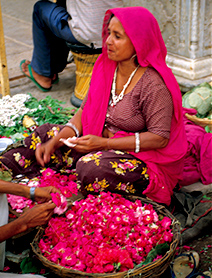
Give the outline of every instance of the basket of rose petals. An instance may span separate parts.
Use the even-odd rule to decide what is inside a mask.
[[[99,196],[89,195],[83,199],[75,201],[65,214],[52,218],[46,228],[40,228],[31,245],[34,252],[42,263],[53,272],[61,277],[130,277],[138,275],[144,277],[159,277],[166,269],[173,259],[180,240],[180,226],[172,214],[163,206],[153,202],[148,199],[133,196],[125,197],[118,194],[107,192],[101,192]]]

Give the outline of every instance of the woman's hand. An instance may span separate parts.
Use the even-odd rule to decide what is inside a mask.
[[[53,143],[52,141],[54,140],[50,140],[45,143],[41,144],[36,150],[35,153],[36,159],[38,163],[39,164],[43,167],[50,161],[52,153],[53,154],[55,150],[55,148]]]
[[[77,145],[73,148],[77,151],[81,153],[87,153],[92,151],[96,151],[100,150],[107,149],[107,142],[108,138],[99,137],[94,135],[88,135],[73,139],[71,142]]]
[[[35,192],[35,201],[40,202],[42,203],[47,202],[52,199],[51,194],[52,193],[61,193],[58,189],[52,186],[47,186],[49,187],[36,187]]]
[[[53,211],[55,207],[56,207],[54,203],[50,202],[46,203],[45,203],[37,205],[23,213],[18,219],[20,223],[20,225],[24,226],[24,230],[38,226],[40,226],[46,224],[50,219],[53,214]]]
[[[76,135],[74,130],[68,126],[64,126],[58,134],[45,143],[42,144],[36,149],[35,154],[37,162],[43,167],[50,161],[51,157],[51,156],[55,151],[57,149],[64,145],[63,144],[60,140],[62,138],[67,138],[72,137]],[[72,120],[72,124],[74,124],[79,131],[79,134],[81,134],[82,130],[81,118],[82,110],[80,107],[76,114],[72,117],[71,122]]]
[[[113,138],[109,137],[109,138],[100,137],[93,135],[88,135],[84,136],[74,139],[70,139],[71,143],[75,144],[77,145],[73,148],[79,152],[83,153],[87,153],[92,151],[105,150],[110,150],[110,149],[130,152],[134,152],[136,147],[135,142],[135,134],[127,136]],[[158,135],[154,134],[150,132],[142,132],[144,133],[139,133],[140,141],[140,151],[163,148],[168,144],[169,140]]]

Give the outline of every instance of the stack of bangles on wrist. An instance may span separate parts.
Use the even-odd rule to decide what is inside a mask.
[[[140,139],[139,134],[137,131],[135,134],[135,153],[138,153],[140,150]]]
[[[76,137],[79,137],[79,131],[74,124],[73,124],[69,122],[64,125],[67,126],[71,128],[75,131],[76,135]]]

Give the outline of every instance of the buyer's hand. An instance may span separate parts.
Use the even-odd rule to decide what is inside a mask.
[[[60,191],[56,188],[52,186],[47,186],[49,187],[36,187],[35,192],[35,201],[43,203],[48,201],[52,199],[51,194],[52,193],[58,193],[56,192],[60,193]]]
[[[108,138],[99,137],[94,135],[87,135],[74,139],[70,142],[77,145],[73,148],[77,151],[81,153],[89,153],[87,152],[102,150],[107,148],[107,142]]]
[[[34,206],[33,208],[28,210],[19,217],[18,220],[22,223],[19,225],[25,225],[25,230],[38,226],[40,226],[46,224],[50,219],[53,214],[53,211],[55,207],[56,207],[54,203],[50,202],[46,203],[45,203]]]

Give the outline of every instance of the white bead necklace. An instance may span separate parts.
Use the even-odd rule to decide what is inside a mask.
[[[122,90],[120,94],[118,95],[116,95],[115,90],[116,92],[116,87],[117,71],[118,67],[116,68],[113,79],[112,87],[111,92],[112,96],[112,100],[110,104],[111,106],[115,106],[117,103],[123,99],[125,91],[132,79],[140,65],[138,65],[136,69],[132,72],[126,84],[124,85]]]

